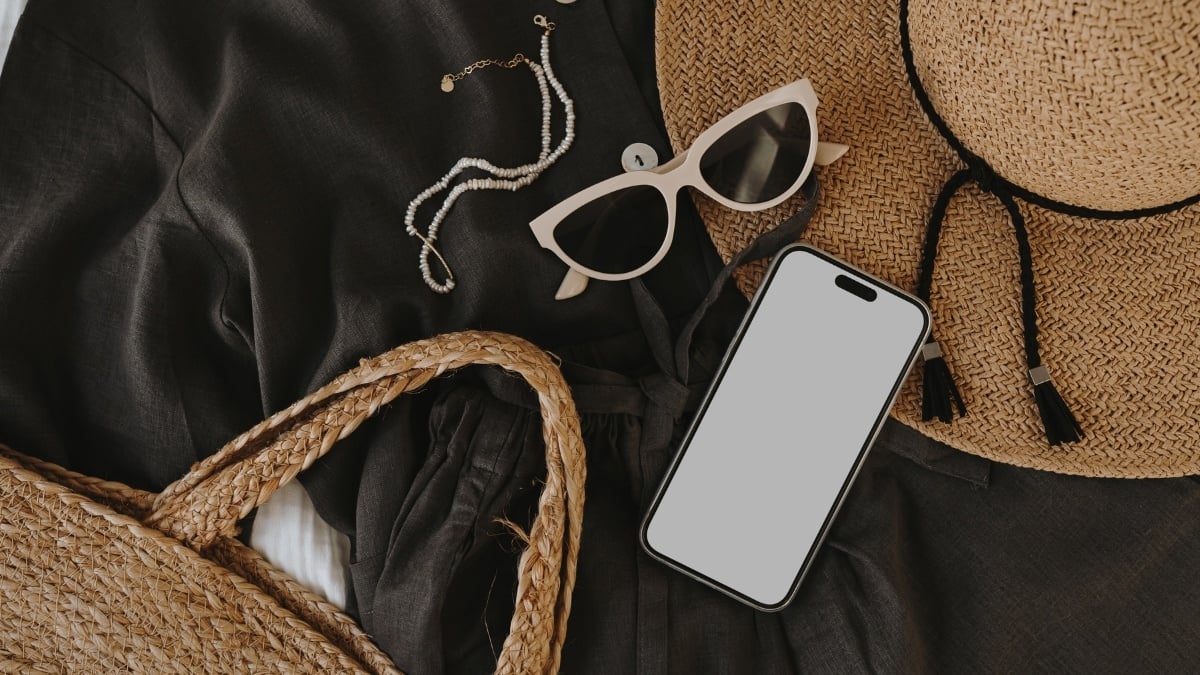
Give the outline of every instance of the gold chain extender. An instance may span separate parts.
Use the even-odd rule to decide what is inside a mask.
[[[511,69],[523,63],[529,63],[529,59],[519,52],[508,60],[494,59],[484,59],[467,66],[460,72],[453,74],[446,74],[441,81],[441,90],[448,93],[454,90],[454,82],[462,79],[475,71],[490,66],[497,66],[502,68]],[[547,34],[554,30],[556,26],[543,15],[537,15],[533,18],[535,24],[545,29]]]

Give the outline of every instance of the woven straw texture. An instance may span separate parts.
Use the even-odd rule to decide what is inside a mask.
[[[1025,188],[1057,201],[1104,210],[1131,210],[1173,203],[1200,193],[1200,56],[1200,3],[1151,0],[1112,2],[971,2],[960,0],[922,0],[911,3],[910,26],[919,74],[936,110],[966,147],[987,161],[998,174]]]
[[[931,300],[936,331],[970,412],[952,423],[922,422],[916,377],[909,380],[892,414],[901,421],[960,450],[1006,463],[1085,476],[1164,477],[1200,473],[1200,340],[1200,205],[1137,220],[1103,221],[1067,216],[1024,204],[1036,276],[1042,356],[1087,434],[1082,441],[1052,448],[1046,442],[1026,374],[1022,344],[1019,268],[1012,225],[999,201],[969,184],[951,202],[943,229]],[[925,116],[907,82],[900,48],[898,0],[717,2],[659,0],[656,11],[658,77],[667,126],[675,149],[686,148],[700,131],[747,100],[800,77],[810,78],[821,100],[817,115],[822,138],[852,146],[844,158],[822,170],[821,203],[806,236],[810,242],[903,288],[914,288],[926,221],[939,189],[962,164]],[[765,213],[739,214],[698,197],[698,207],[721,254],[726,260],[756,235],[796,211],[794,202]],[[744,291],[756,287],[762,268],[748,268],[739,277]],[[994,88],[1010,85],[1006,78],[982,82]],[[1192,68],[1200,52],[1193,42],[1190,53]]]
[[[309,592],[235,539],[237,522],[391,400],[452,369],[473,364],[497,365],[522,377],[536,390],[542,415],[547,467],[545,484],[519,565],[516,609],[498,661],[497,673],[556,673],[569,614],[582,521],[585,466],[578,417],[566,383],[550,358],[528,342],[499,333],[467,332],[412,343],[370,360],[243,434],[158,495],[80,475],[0,447],[0,546],[8,557],[0,573],[0,672],[124,672],[239,673],[260,670],[291,672],[399,672],[349,617]]]

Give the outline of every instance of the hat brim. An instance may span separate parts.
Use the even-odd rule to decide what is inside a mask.
[[[910,380],[892,413],[898,420],[963,451],[1009,464],[1084,476],[1167,477],[1200,473],[1200,438],[1196,418],[1200,400],[1200,246],[1200,207],[1192,206],[1163,215],[1123,221],[1107,221],[1068,216],[1023,203],[1036,273],[1041,352],[1088,435],[1072,444],[1050,447],[1041,426],[1023,360],[1019,268],[1012,225],[999,201],[968,184],[950,203],[941,237],[931,300],[937,333],[967,404],[968,415],[951,423],[923,421],[915,379]],[[686,148],[700,131],[743,102],[790,81],[809,77],[822,101],[817,120],[822,139],[851,145],[845,157],[822,171],[821,203],[809,229],[808,241],[903,288],[913,288],[927,219],[938,190],[962,164],[922,111],[908,83],[900,49],[898,0],[721,3],[690,0],[660,0],[657,6],[656,47],[659,85],[666,124],[675,148]],[[771,212],[743,215],[698,198],[698,208],[720,253],[727,260],[758,234],[796,210],[797,203],[786,203]],[[751,268],[738,276],[744,290],[751,290],[761,277],[761,268]]]

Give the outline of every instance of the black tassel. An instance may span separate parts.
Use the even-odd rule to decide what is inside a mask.
[[[1039,366],[1029,371],[1030,378],[1034,385],[1035,400],[1044,425],[1049,444],[1053,446],[1080,440],[1084,435],[1081,427],[1050,379],[1046,366]]]
[[[959,416],[966,415],[966,408],[954,381],[938,342],[930,339],[922,348],[922,354],[924,361],[922,415],[923,421],[929,421],[935,418],[945,423],[951,423],[956,409]]]

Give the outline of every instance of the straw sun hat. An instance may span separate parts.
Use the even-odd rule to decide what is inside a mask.
[[[965,452],[1021,466],[1089,476],[1166,477],[1200,473],[1200,120],[1200,4],[1186,0],[1082,1],[866,0],[766,0],[745,3],[708,0],[658,0],[656,25],[658,75],[666,122],[676,149],[686,148],[700,131],[747,100],[802,76],[810,79],[820,98],[820,137],[852,146],[844,158],[822,171],[822,199],[806,238],[814,244],[928,299],[932,308],[937,346],[928,346],[923,375],[910,379],[893,413],[900,421]],[[699,198],[700,212],[725,259],[798,207],[794,201],[766,214],[739,214]],[[761,278],[761,268],[743,270],[738,280],[747,291]]]

